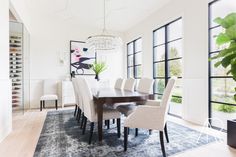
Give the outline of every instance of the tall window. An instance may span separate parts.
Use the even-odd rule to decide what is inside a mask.
[[[154,88],[154,93],[156,98],[158,99],[162,98],[163,93],[166,85],[168,81],[172,76],[176,76],[178,78],[171,101],[169,113],[178,116],[182,117],[182,87],[181,83],[182,75],[182,19],[180,18],[168,24],[167,24],[153,32],[153,73],[155,81]]]
[[[233,98],[234,92],[235,82],[232,78],[232,76],[227,76],[226,74],[228,70],[221,67],[215,68],[214,65],[218,60],[214,60],[209,63],[209,117],[212,118],[211,122],[214,127],[226,129],[227,120],[236,118],[236,106],[235,102]],[[212,57],[218,54],[223,47],[217,46],[215,40],[216,36],[224,30],[213,21],[217,17],[224,17],[228,14],[236,11],[236,4],[235,0],[214,0],[209,5],[209,57]]]
[[[142,74],[142,66],[141,68],[142,62],[142,39],[140,38],[137,39],[127,44],[127,66],[128,78],[131,78],[140,79]]]

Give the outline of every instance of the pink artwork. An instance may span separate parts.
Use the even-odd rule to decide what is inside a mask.
[[[92,65],[96,58],[95,52],[89,52],[87,48],[85,47],[85,43],[80,41],[70,41],[70,72],[74,74],[75,75],[94,75],[93,71],[90,69]]]

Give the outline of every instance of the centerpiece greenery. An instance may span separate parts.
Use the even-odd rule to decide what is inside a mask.
[[[95,75],[95,79],[98,81],[101,80],[99,78],[99,74],[106,70],[107,68],[107,67],[105,62],[101,62],[95,61],[91,66],[91,68],[94,72],[96,76]]]
[[[236,80],[236,13],[231,13],[226,16],[227,17],[222,18],[218,17],[213,21],[220,25],[223,29],[223,30],[216,38],[216,44],[221,47],[222,50],[221,50],[219,54],[214,57],[210,58],[212,59],[210,60],[217,59],[220,61],[216,62],[215,67],[219,67],[220,66],[224,67],[225,69],[229,69],[227,73],[227,75],[232,75],[232,76],[235,82]],[[224,112],[235,112],[236,110],[234,106],[222,105],[217,109]],[[236,94],[234,94],[234,99],[236,102]],[[235,86],[235,90],[236,92],[236,88]]]

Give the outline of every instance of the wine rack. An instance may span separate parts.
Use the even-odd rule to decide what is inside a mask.
[[[10,34],[10,39],[9,43],[10,51],[9,50],[10,54],[9,60],[10,64],[10,77],[12,80],[12,104],[13,110],[21,109],[23,106],[23,89],[22,91],[23,85],[23,65],[22,46],[22,36],[17,34]]]

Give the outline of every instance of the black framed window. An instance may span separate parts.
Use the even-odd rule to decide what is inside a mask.
[[[235,82],[231,76],[227,76],[226,74],[228,70],[221,67],[215,68],[214,65],[218,60],[213,60],[209,62],[209,115],[210,121],[212,126],[217,128],[226,130],[227,120],[230,119],[234,119],[236,116],[236,106],[235,102],[233,98],[234,92]],[[215,41],[216,37],[219,33],[223,31],[221,27],[214,22],[215,17],[224,17],[228,14],[236,11],[236,5],[235,0],[215,0],[209,3],[209,58],[210,58],[218,54],[223,47],[218,46]]]
[[[127,74],[128,78],[131,78],[140,79],[142,74],[142,38],[138,38],[138,39],[132,41],[127,44]]]
[[[182,80],[182,51],[183,53],[182,46],[182,18],[179,18],[153,31],[153,77],[155,80],[154,86],[154,90],[155,98],[157,99],[161,99],[166,85],[168,81],[172,76],[176,76],[178,78],[171,101],[170,107],[169,114],[175,115],[181,117],[182,115],[182,84],[181,86]]]

